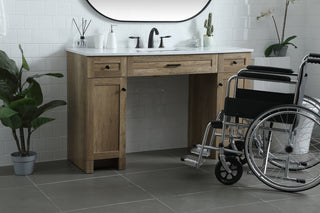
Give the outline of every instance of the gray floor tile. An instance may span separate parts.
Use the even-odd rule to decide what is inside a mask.
[[[268,212],[276,212],[280,213],[289,212],[317,212],[320,207],[320,186],[303,192],[295,193],[288,193],[279,191],[266,186],[253,175],[247,173],[248,167],[244,165],[244,172],[240,181],[233,185],[227,186],[220,183],[215,176],[214,172],[216,160],[208,160],[205,165],[198,169],[185,166],[180,160],[181,156],[188,153],[189,149],[167,150],[127,154],[127,169],[123,171],[107,170],[95,170],[94,174],[85,174],[79,169],[68,161],[45,162],[36,164],[34,174],[27,177],[13,175],[12,166],[0,168],[0,211],[5,213],[18,212],[59,212],[57,208],[67,211],[82,213],[117,212],[147,212],[193,212],[212,213],[257,212],[261,213]],[[33,182],[49,197],[50,201],[31,183]]]
[[[173,195],[203,191],[217,186],[217,180],[211,175],[200,170],[188,167],[180,167],[182,168],[177,168],[150,172],[129,174],[125,174],[129,179],[149,192],[154,195]]]
[[[163,150],[159,151],[146,152],[136,153],[131,153],[127,154],[126,159],[127,162],[126,169],[118,172],[124,174],[128,173],[139,172],[144,171],[159,170],[163,169],[179,167],[183,166],[183,163],[181,162],[179,157],[172,155],[169,150]]]
[[[270,202],[270,204],[277,207],[283,211],[283,212],[298,213],[306,212],[307,213],[318,213],[320,208],[320,202],[319,204],[320,197],[318,196],[313,196],[311,197],[307,195],[303,196],[301,196],[297,199],[289,199],[276,201]]]
[[[267,203],[259,202],[257,203],[246,205],[233,206],[224,208],[215,209],[200,211],[196,212],[198,213],[279,213],[281,212],[282,213],[278,208],[271,205]]]
[[[70,162],[66,160],[62,160],[64,161],[45,162],[36,164],[34,173],[33,174],[29,176],[32,181],[37,184],[41,184],[72,180],[89,178],[94,177],[105,176],[116,175],[115,171],[110,169],[98,170],[94,170],[96,171],[92,174],[86,174],[81,170]]]
[[[208,210],[216,208],[221,207],[236,205],[240,205],[252,203],[262,201],[257,198],[249,193],[245,190],[240,190],[236,188],[229,188],[223,185],[215,188],[209,191],[190,194],[181,195],[175,196],[167,196],[159,197],[159,199],[177,212],[190,212],[202,210]]]
[[[12,175],[8,176],[0,176],[0,189],[4,188],[19,187],[28,186],[32,186],[32,183],[24,176],[19,176]]]
[[[303,196],[303,194],[299,193],[292,193],[280,191],[269,187],[270,186],[264,185],[256,185],[251,187],[249,186],[245,187],[246,190],[253,195],[260,199],[264,201],[271,201],[283,199],[293,198],[297,198]]]
[[[73,213],[109,213],[107,212],[114,213],[125,213],[123,212],[132,213],[174,213],[171,210],[156,200],[147,200],[149,201],[144,201],[129,203],[114,205],[102,207],[86,209],[77,211],[73,211]]]
[[[176,149],[173,149],[167,150],[169,152],[167,153],[174,157],[179,158],[183,156],[191,154],[190,153],[190,148],[180,148]]]
[[[125,202],[141,200],[147,199],[151,198],[151,196],[136,186],[132,184],[125,179],[119,176],[113,176],[111,177],[95,178],[84,180],[76,181],[64,182],[53,184],[40,185],[39,188],[45,192],[52,200],[55,203],[63,210],[68,210],[85,208],[104,205]]]
[[[14,171],[13,166],[2,166],[4,167],[0,167],[0,176],[5,176],[14,175]]]
[[[15,213],[19,212],[28,213],[56,213],[60,212],[52,203],[45,198],[41,192],[34,187],[26,186],[28,187],[23,187],[7,189],[0,189],[0,212],[7,213]]]

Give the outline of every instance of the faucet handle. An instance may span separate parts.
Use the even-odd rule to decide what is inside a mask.
[[[160,36],[160,43],[159,48],[164,48],[163,39],[166,38],[171,38],[171,36],[169,35],[167,36]]]
[[[133,39],[137,39],[137,43],[135,48],[141,48],[140,43],[140,37],[138,36],[134,37],[136,36],[131,36],[128,38]]]

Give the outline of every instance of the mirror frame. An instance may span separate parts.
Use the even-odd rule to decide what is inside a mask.
[[[194,18],[200,14],[208,7],[212,0],[208,0],[207,4],[196,14],[189,18],[183,20],[171,21],[150,21],[132,20],[120,20],[109,17],[99,12],[89,1],[90,0],[86,0],[86,1],[93,10],[104,17],[113,21],[121,22],[125,22],[146,23],[175,23],[184,22],[190,20]]]

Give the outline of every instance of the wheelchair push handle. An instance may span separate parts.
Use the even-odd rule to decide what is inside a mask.
[[[318,53],[311,53],[310,52],[309,57],[316,58],[320,58],[320,54]]]
[[[320,57],[319,59],[315,58],[308,58],[306,62],[308,63],[319,64],[320,64]]]

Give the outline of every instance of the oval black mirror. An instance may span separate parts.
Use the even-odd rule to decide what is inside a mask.
[[[212,0],[145,0],[86,0],[97,12],[106,17],[110,19],[118,21],[133,22],[180,22],[188,20],[196,16],[202,12],[209,4]]]

